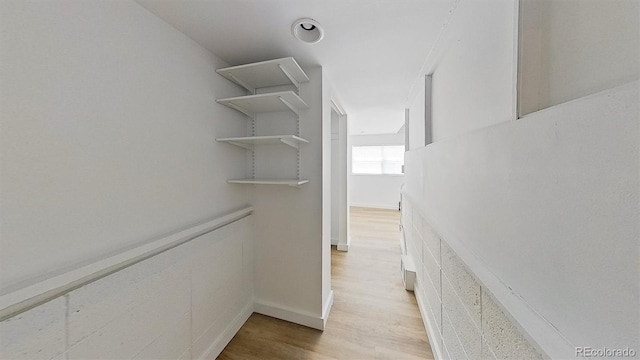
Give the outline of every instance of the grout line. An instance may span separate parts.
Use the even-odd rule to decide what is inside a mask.
[[[443,288],[442,290],[443,279],[442,274],[443,276],[442,263],[442,239],[438,236],[439,242],[438,240],[439,252],[439,265],[438,263],[439,274],[440,284],[439,282],[440,288],[440,294],[439,298],[440,306],[440,326],[441,332],[442,334],[443,324],[443,314],[444,310],[443,299]],[[441,336],[441,340],[444,347],[444,338],[445,337]]]
[[[189,288],[189,346],[188,350],[190,351],[194,343],[193,330],[193,287],[194,289],[193,282],[193,261],[190,261],[189,268],[190,287]],[[191,256],[190,260],[193,258]],[[180,355],[181,357],[184,353]]]
[[[484,334],[483,321],[484,317],[483,310],[483,302],[482,300],[483,296],[484,288],[481,284],[479,293],[480,299],[480,332],[482,340],[484,339]]]
[[[64,340],[65,344],[64,349],[64,359],[68,359],[68,354],[70,349],[69,338],[70,340],[69,331],[70,324],[69,317],[69,312],[70,308],[69,299],[69,295],[68,293],[64,295],[65,301],[65,313],[64,334]]]

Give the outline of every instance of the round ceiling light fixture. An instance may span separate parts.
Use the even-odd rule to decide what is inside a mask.
[[[291,30],[294,37],[301,41],[309,44],[313,44],[317,43],[323,39],[324,35],[324,31],[320,24],[316,21],[312,19],[307,18],[303,18],[295,21],[292,26]]]

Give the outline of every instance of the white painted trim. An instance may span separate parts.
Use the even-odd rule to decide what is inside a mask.
[[[520,12],[521,0],[516,0],[514,8],[514,28],[512,29],[513,35],[513,58],[511,62],[512,66],[511,73],[512,71],[512,79],[511,84],[512,88],[511,115],[511,120],[517,120],[519,116],[519,111],[518,107],[519,103],[519,89],[521,62],[520,55],[521,57],[520,47],[522,31],[520,17]]]
[[[350,248],[351,244],[351,236],[347,236],[346,241],[346,243],[338,243],[337,246],[337,250],[340,251],[348,252]]]
[[[405,152],[410,150],[410,143],[409,139],[410,135],[410,110],[409,108],[405,108],[405,125],[404,123],[405,129],[404,128],[405,134]],[[403,164],[402,168],[403,174],[404,172],[404,166]]]
[[[417,302],[418,306],[428,337],[432,352],[434,356],[434,360],[444,360],[440,341],[434,337],[433,333],[438,332],[437,328],[432,324],[433,320],[430,315],[431,313],[425,300],[422,296],[422,291],[420,287],[420,284],[417,280],[414,286],[414,292]]]
[[[392,205],[380,204],[360,203],[351,203],[350,206],[353,207],[374,208],[379,209],[398,210],[398,208],[397,204]]]
[[[119,253],[83,266],[66,271],[37,282],[28,283],[14,290],[10,288],[4,291],[11,291],[0,295],[0,322],[65,294],[80,287],[114,273],[139,262],[183,244],[205,234],[248,216],[252,213],[254,209],[250,206],[226,215],[152,241],[132,249],[125,250]]]
[[[328,298],[323,310],[322,318],[323,322],[323,331],[326,326],[327,321],[331,311],[334,300],[334,292],[332,289],[331,291]]]
[[[254,304],[252,299],[245,305],[241,311],[217,338],[205,352],[204,359],[216,359],[249,318],[254,311]]]
[[[356,173],[352,173],[349,175],[358,176],[363,176],[382,177],[403,177],[405,176],[404,173],[400,174],[374,174]]]
[[[337,250],[340,251],[348,252],[350,249],[350,244],[348,243],[346,244],[338,244],[337,246]]]
[[[331,240],[331,245],[337,245],[339,244],[339,240],[335,238],[332,237]]]
[[[346,116],[347,114],[343,107],[340,103],[335,96],[332,95],[330,100],[333,111],[334,109],[338,115],[342,116]]]
[[[264,302],[259,300],[255,300],[254,305],[254,312],[287,321],[319,330],[324,330],[324,319],[320,316],[315,315],[307,312],[280,306],[272,303]]]

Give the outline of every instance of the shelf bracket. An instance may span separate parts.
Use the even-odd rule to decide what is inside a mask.
[[[297,150],[299,149],[299,143],[292,141],[288,139],[280,139],[281,142]]]
[[[300,90],[299,89],[300,84],[281,64],[278,64],[278,66],[282,72],[291,82],[291,83],[295,85],[296,89]]]
[[[303,180],[297,179],[299,180],[295,183],[292,183],[288,184],[288,186],[297,188],[298,189],[302,188],[301,187],[301,185],[303,185],[309,182],[308,180]]]
[[[278,97],[281,102],[286,106],[293,112],[297,115],[298,115],[298,110],[297,108],[282,97]]]
[[[228,74],[235,82],[239,84],[243,87],[248,90],[253,94],[255,94],[256,90],[256,89],[236,76],[232,73],[228,73]]]
[[[228,141],[228,143],[248,150],[253,150],[253,146],[248,144],[246,144],[239,142],[232,141]]]
[[[238,111],[244,114],[250,118],[253,119],[255,118],[255,114],[248,110],[247,110],[244,108],[231,102],[230,102],[226,104],[229,104],[227,105]]]

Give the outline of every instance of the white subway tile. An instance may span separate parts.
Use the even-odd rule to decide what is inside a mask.
[[[442,241],[442,279],[447,278],[460,299],[469,313],[474,324],[481,329],[480,285],[471,274],[466,267],[454,252]]]
[[[166,271],[181,273],[183,277],[188,275],[186,265],[190,246],[186,244],[170,250],[103,278],[73,291],[69,295],[69,335],[68,345],[72,346],[81,341],[113,321],[126,314],[136,307],[154,297],[167,286]]]
[[[427,276],[432,285],[436,292],[436,294],[440,299],[442,298],[441,285],[441,270],[439,266],[431,255],[427,253],[425,255],[424,268]]]
[[[454,291],[449,281],[445,278],[442,282],[443,299],[443,307],[448,315],[450,321],[454,328],[467,355],[472,359],[480,359],[482,349],[481,340],[482,338],[480,328],[474,324],[468,312],[460,299]]]
[[[233,303],[241,301],[242,291],[242,280],[230,278],[225,284],[206,297],[202,296],[192,298],[192,311],[193,317],[192,332],[194,339],[203,334],[208,328],[227,312],[229,308],[233,307]]]
[[[192,308],[193,316],[192,333],[195,338],[203,333],[221,314],[229,303],[239,299],[243,291],[244,281],[243,277],[242,240],[232,236],[208,248],[201,248],[200,260],[196,261],[192,270]]]
[[[177,359],[188,352],[191,344],[190,332],[191,322],[191,314],[185,314],[182,319],[176,325],[169,328],[166,332],[155,339],[140,352],[134,356],[134,359],[158,360],[163,359]]]
[[[441,348],[442,356],[442,360],[447,360],[452,359],[451,355],[449,353],[448,349],[444,343],[445,342],[441,342]]]
[[[191,348],[188,348],[183,354],[182,353],[178,359],[179,360],[191,360],[192,358]]]
[[[520,360],[531,359],[543,359],[542,355],[533,347],[523,335],[509,319],[502,310],[483,289],[482,298],[482,326],[483,336],[489,348],[498,359],[516,359]]]
[[[443,311],[443,334],[442,332],[443,343],[446,347],[450,360],[464,360],[469,358],[465,352],[462,344],[457,334],[454,326],[449,318],[448,313],[445,308]]]
[[[420,227],[416,227],[414,222],[413,230],[414,250],[414,260],[416,263],[416,265],[422,265],[423,261],[423,242],[422,237],[419,232]]]
[[[422,228],[423,220],[422,216],[421,216],[419,211],[413,211],[412,214],[412,223],[413,227],[417,229],[418,233],[420,233],[422,232]]]
[[[497,360],[497,358],[496,356],[491,349],[484,339],[483,338],[482,345],[482,360]]]
[[[254,240],[253,233],[249,230],[245,230],[241,235],[243,239],[242,248],[243,267],[244,291],[244,295],[253,298],[254,280]]]
[[[141,301],[137,303],[125,313],[120,314],[93,333],[72,346],[68,352],[68,359],[116,359],[130,358],[142,350],[156,338],[177,325],[190,310],[189,277],[188,268],[178,264],[162,271],[159,275],[162,280],[162,286],[155,287],[146,301]],[[69,331],[73,330],[76,334],[81,334],[84,329],[75,327],[84,326],[92,317],[79,322],[69,322]],[[106,307],[101,307],[102,311],[118,312],[120,309],[110,309]],[[88,310],[91,314],[95,314],[102,319],[106,317],[96,311]],[[74,298],[72,292],[69,299]]]
[[[420,288],[423,292],[423,296],[426,302],[428,309],[431,313],[436,327],[437,327],[437,331],[442,332],[442,326],[441,299],[438,295],[431,282],[427,279],[426,283]]]
[[[425,246],[438,265],[441,265],[440,242],[440,238],[433,230],[430,224],[424,220],[422,230],[423,238]]]
[[[61,356],[65,350],[65,316],[66,312],[65,303],[65,297],[60,297],[8,319],[0,323],[0,359],[29,359],[33,360],[40,359],[50,359]]]
[[[194,338],[191,350],[192,357],[196,359],[208,359],[210,354],[208,352],[213,344],[221,339],[220,338],[229,327],[247,303],[239,301],[229,308],[223,309],[219,309],[221,316],[219,317],[204,330],[200,336],[194,334]]]

